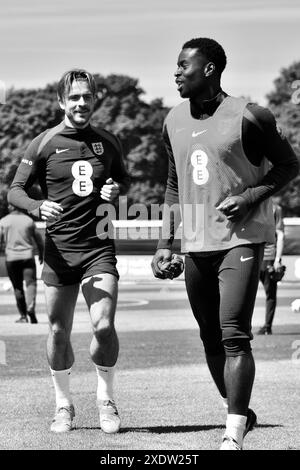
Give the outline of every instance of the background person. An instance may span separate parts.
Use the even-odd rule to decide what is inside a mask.
[[[43,253],[44,245],[42,237],[39,233],[32,218],[23,212],[9,205],[10,213],[0,220],[0,237],[1,241],[5,247],[5,256],[7,272],[13,287],[17,306],[21,317],[15,322],[22,323],[27,323],[29,318],[31,323],[38,323],[35,312],[37,287],[36,266],[34,254],[36,246],[38,250],[38,258],[41,265],[43,262]],[[23,281],[25,281],[26,293],[24,291]]]
[[[264,255],[260,272],[260,280],[263,284],[266,296],[266,300],[265,323],[257,332],[258,335],[268,335],[272,334],[272,328],[277,302],[277,280],[275,275],[274,277],[274,272],[282,266],[281,261],[284,245],[284,224],[282,214],[282,210],[278,203],[276,198],[273,198],[273,210],[275,221],[275,228],[276,232],[275,243],[266,243],[264,250]]]

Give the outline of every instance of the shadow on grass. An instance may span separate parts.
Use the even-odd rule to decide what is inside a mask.
[[[119,434],[130,433],[128,432],[148,433],[161,434],[184,433],[204,431],[208,431],[216,429],[225,429],[224,425],[211,424],[213,425],[192,425],[170,426],[160,426],[138,427],[125,427],[120,429]],[[279,428],[284,426],[280,424],[262,424],[260,425],[256,425],[255,428]],[[76,427],[73,431],[80,430],[100,430],[100,427]]]

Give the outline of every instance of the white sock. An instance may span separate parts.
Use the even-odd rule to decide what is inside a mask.
[[[225,434],[231,437],[237,442],[240,447],[242,447],[243,441],[243,436],[245,429],[247,418],[247,416],[235,414],[229,414],[227,415],[226,426],[226,430]]]
[[[228,399],[221,396],[221,398],[223,406],[226,410],[227,412],[228,410]]]
[[[115,367],[111,367],[95,365],[97,373],[98,380],[97,393],[97,401],[108,400],[113,400],[113,381],[114,377]]]
[[[55,389],[56,401],[56,405],[59,409],[59,407],[69,406],[72,402],[70,391],[69,382],[70,384],[70,379],[71,367],[70,369],[55,371],[50,368],[51,373],[53,382]]]

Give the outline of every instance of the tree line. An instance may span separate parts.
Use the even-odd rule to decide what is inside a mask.
[[[105,77],[96,73],[95,78],[99,96],[92,119],[92,125],[103,127],[117,135],[122,143],[126,165],[133,181],[128,196],[128,204],[143,203],[150,209],[151,204],[163,204],[167,175],[168,161],[161,134],[163,122],[169,108],[164,105],[162,99],[156,99],[148,103],[143,99],[144,92],[140,87],[137,79],[122,75],[110,75]],[[56,88],[57,84],[53,83],[39,89],[11,89],[7,94],[6,104],[0,107],[0,218],[7,213],[7,193],[18,165],[30,141],[46,129],[57,125],[64,117],[57,103]],[[274,82],[274,90],[267,95],[268,105],[276,117],[300,159],[300,136],[299,132],[300,118],[300,90],[300,66],[300,62],[296,62],[289,67],[281,70],[280,75]],[[285,188],[280,193],[284,216],[300,216],[300,175]],[[32,189],[32,197],[42,197],[37,186]]]

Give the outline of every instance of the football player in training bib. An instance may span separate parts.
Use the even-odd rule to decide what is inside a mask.
[[[221,89],[220,80],[226,64],[226,57],[223,49],[216,41],[206,38],[197,38],[185,43],[179,55],[175,79],[181,98],[188,98],[169,112],[164,124],[163,134],[169,158],[169,169],[165,200],[162,236],[152,262],[153,275],[161,279],[167,275],[160,267],[171,259],[171,249],[178,222],[182,220],[181,246],[185,256],[185,277],[188,296],[195,317],[198,323],[209,369],[228,410],[225,435],[220,449],[242,449],[243,438],[256,422],[256,415],[249,407],[255,367],[250,345],[251,334],[251,321],[258,284],[264,243],[274,241],[274,220],[270,197],[298,174],[298,164],[296,156],[285,138],[278,132],[273,115],[266,109],[242,99],[229,96]]]
[[[100,416],[100,426],[104,432],[113,433],[120,429],[120,420],[113,396],[113,384],[114,368],[118,355],[118,339],[114,325],[118,288],[118,278],[114,242],[108,237],[103,237],[101,221],[101,205],[114,202],[121,191],[126,192],[129,186],[129,178],[122,159],[122,150],[118,139],[107,131],[93,128],[90,123],[96,100],[96,85],[92,75],[84,70],[72,70],[64,74],[58,84],[58,101],[65,114],[63,122],[35,138],[29,146],[17,171],[8,196],[11,203],[46,221],[45,253],[42,277],[44,282],[50,330],[47,346],[47,354],[56,393],[56,411],[51,427],[52,432],[64,432],[72,429],[72,421],[75,414],[69,387],[69,379],[74,357],[70,340],[75,306],[80,285],[89,309],[93,330],[93,337],[90,348],[91,357],[95,365],[98,378],[97,400]],[[28,191],[35,181],[39,182],[44,196],[43,200],[34,200],[28,195]]]

